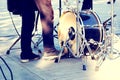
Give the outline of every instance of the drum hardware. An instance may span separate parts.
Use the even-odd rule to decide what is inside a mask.
[[[93,44],[94,46],[98,46],[98,48],[100,48],[102,44],[99,42],[97,42],[100,41],[101,41],[102,37],[101,39],[101,34],[102,36],[104,35],[100,33],[103,32],[98,30],[102,30],[102,29],[98,27],[103,26],[99,24],[100,25],[92,25],[94,26],[89,25],[88,27],[92,27],[93,28],[88,28],[89,29],[96,30],[94,32],[98,31],[97,32],[98,32],[100,36],[99,35],[100,39],[99,38],[98,41],[97,41],[90,39],[90,42],[88,39],[88,42],[86,36],[85,38],[86,33],[85,30],[86,28],[82,27],[81,24],[80,23],[82,23],[82,24],[84,23],[79,21],[80,19],[82,21],[80,17],[80,15],[78,21],[81,22],[76,24],[78,25],[77,26],[80,28],[76,30],[78,30],[78,32],[76,31],[75,33],[74,29],[75,31],[74,27],[70,27],[69,30],[71,33],[73,30],[73,34],[75,34],[78,38],[78,43],[77,43],[79,47],[76,51],[77,51],[77,53],[72,53],[74,52],[70,49],[72,48],[68,46],[70,45],[66,45],[70,43],[68,42],[72,39],[70,39],[72,37],[69,37],[68,41],[67,39],[61,49],[61,51],[58,59],[55,60],[55,62],[60,62],[60,59],[62,55],[62,53],[65,47],[67,46],[67,47],[70,51],[73,55],[74,54],[74,57],[77,58],[82,58],[83,68],[83,70],[86,70],[86,61],[87,57],[86,59],[87,56],[85,52],[84,51],[85,48],[87,48],[87,52],[89,53],[89,56],[91,56],[91,59],[97,60],[98,56],[97,58],[96,54],[97,53],[96,49],[94,55],[90,45]],[[66,13],[67,16],[67,13],[71,13],[70,12],[72,13],[73,13],[75,12],[71,12],[71,11]],[[97,17],[96,19],[98,19]]]
[[[62,10],[62,4],[61,0],[59,0],[59,9],[58,7],[59,11],[59,18],[61,16]]]
[[[107,44],[105,44],[101,46],[101,50],[97,56],[96,61],[97,61],[96,65],[95,70],[98,71],[100,67],[105,60],[108,56],[109,50],[107,46],[105,45]]]
[[[94,45],[98,45],[98,42],[93,39],[91,39],[87,42]]]
[[[80,57],[84,56],[84,49],[86,46],[91,54],[92,54],[92,52],[90,48],[88,42],[87,44],[87,39],[86,41],[84,34],[85,36],[84,31],[81,31],[77,33],[76,31],[75,33],[73,27],[71,27],[69,28],[70,32],[73,30],[73,34],[77,34],[76,35],[78,34],[78,40],[81,40],[77,42],[80,42],[77,44],[81,45],[78,47],[80,48],[76,50],[78,50],[77,53],[73,53],[73,51],[72,51],[70,46],[68,45],[70,40],[71,40],[71,37],[69,37],[69,39],[65,41],[65,42],[62,47],[61,50],[59,57],[55,60],[55,62],[59,62],[61,57],[63,53],[62,53],[65,47],[67,47],[68,50],[73,54],[74,54],[75,59],[76,58],[80,58]],[[87,70],[85,68],[85,65],[83,65],[83,70]],[[82,27],[83,28],[79,29],[77,30],[82,30],[85,28]],[[78,23],[79,27],[81,27],[80,24],[79,25]],[[69,34],[69,33],[68,32],[68,34]],[[85,57],[83,57],[83,58],[84,58]]]
[[[111,35],[112,38],[113,36],[112,36],[114,32],[113,28],[114,24],[113,26],[114,22],[114,15],[113,17],[114,13],[114,7],[113,3],[114,5],[113,1],[113,0],[111,2],[111,24],[112,22],[111,27],[110,34],[111,32],[110,36]],[[113,50],[113,40],[111,37],[110,41],[111,41],[110,46],[111,49],[109,50],[111,50],[109,54],[111,54],[112,56]]]
[[[112,17],[109,18],[103,22],[103,27],[105,27],[106,29],[107,25],[111,25],[112,23],[108,21],[110,21]],[[113,18],[117,16],[115,13],[113,16]],[[108,24],[108,22],[109,22],[109,23]]]
[[[93,51],[91,50],[90,43],[89,44],[85,36],[85,28],[84,28],[84,24],[83,24],[84,22],[83,23],[79,13],[80,13],[78,9],[78,2],[77,2],[77,10],[75,8],[68,8],[68,11],[67,12],[64,12],[64,14],[61,17],[60,19],[65,19],[66,20],[68,15],[69,16],[68,19],[69,19],[69,17],[72,17],[72,18],[70,18],[70,19],[73,19],[73,22],[75,21],[76,22],[76,29],[75,26],[71,27],[71,26],[67,26],[70,27],[69,29],[69,32],[68,31],[69,39],[66,40],[66,41],[64,41],[64,44],[61,46],[61,51],[60,51],[59,57],[55,60],[55,62],[60,62],[61,57],[63,53],[64,48],[67,48],[74,55],[75,58],[80,58],[81,57],[82,58],[82,63],[83,63],[83,70],[86,70],[86,59],[88,59],[86,58],[87,56],[85,55],[86,53],[84,51],[85,48],[87,48],[89,55],[91,56],[92,59],[94,57]],[[75,38],[76,41],[78,43],[76,44],[77,46],[76,46],[76,53],[74,53],[70,46],[68,45],[70,40],[73,40],[74,38],[73,38],[75,33],[75,37],[77,37]],[[92,12],[93,16],[95,17],[95,19],[99,20],[99,18],[95,16],[98,16],[91,11],[87,11],[87,15],[86,15],[86,13],[84,13],[85,14],[85,16],[82,16],[86,18],[86,16],[87,16],[87,19],[83,19],[85,21],[89,20],[89,19],[92,19],[90,18],[92,16],[88,17],[88,15],[92,15],[90,14]],[[98,25],[100,25],[100,21],[97,21]],[[62,24],[64,23],[63,20],[60,21],[60,24],[61,24],[61,22],[63,22]],[[70,34],[73,34],[72,37],[73,39],[71,39],[71,37]],[[72,26],[75,23],[71,24]],[[62,25],[59,25],[58,28]],[[72,15],[76,15],[74,17]],[[65,29],[65,26],[63,25],[62,26],[64,26]],[[95,26],[95,27],[98,27],[98,26]],[[69,16],[70,14],[71,16]],[[90,25],[91,27],[92,25]],[[72,31],[74,32],[72,33]],[[64,24],[67,25],[67,24]],[[88,12],[90,12],[88,13]],[[70,22],[72,22],[70,21]],[[61,32],[61,33],[63,33]],[[78,1],[78,0],[77,0]],[[74,18],[74,19],[73,18]],[[96,23],[96,22],[95,22]],[[70,25],[70,24],[69,24]],[[75,30],[75,31],[74,31]],[[65,34],[64,34],[65,35]],[[101,38],[100,39],[101,39]],[[75,44],[75,43],[74,44]]]
[[[70,52],[69,54],[68,52],[69,58],[71,54],[70,53],[74,53],[73,52],[70,47],[69,42],[70,39],[69,39],[65,42],[63,42],[63,44],[61,48],[60,52],[58,56],[59,57],[55,59],[55,63],[59,63],[62,56],[65,48],[67,48],[69,51]]]
[[[98,71],[103,62],[104,62],[107,55],[108,54],[102,54],[98,57],[96,67],[95,66],[95,71]]]
[[[69,26],[70,28],[70,34],[68,34],[69,36],[69,39],[66,40],[61,48],[61,51],[59,56],[56,60],[56,62],[60,62],[60,59],[63,53],[64,48],[66,48],[67,47],[74,56],[76,58],[81,58],[82,60],[82,67],[83,65],[82,69],[85,70],[86,70],[87,58],[87,56],[90,56],[92,60],[96,60],[97,62],[95,69],[95,70],[99,70],[99,68],[102,64],[106,58],[111,52],[111,50],[112,48],[108,46],[112,45],[111,42],[113,40],[109,39],[108,40],[108,36],[112,33],[107,31],[106,32],[106,28],[108,21],[110,21],[111,19],[112,25],[113,27],[113,22],[112,18],[116,16],[117,15],[113,15],[113,16],[102,23],[101,22],[99,17],[96,13],[91,10],[87,11],[81,11],[81,15],[80,12],[78,10],[78,4],[77,6],[77,10],[73,8],[68,8],[68,10],[64,15],[66,14],[67,15],[66,13],[71,12],[75,14],[76,16],[76,29],[74,29],[74,25],[71,29],[71,26]],[[73,37],[74,37],[74,33],[75,35],[75,37],[77,43],[76,52],[78,53],[74,53],[70,46],[67,44],[70,44],[69,41],[74,39],[74,38],[72,39],[70,38]],[[89,29],[94,31],[95,33],[91,34],[92,35],[93,36],[89,38],[85,36],[87,35],[91,35],[90,34],[91,33],[87,33],[86,35],[86,30],[86,29],[90,30]],[[73,28],[75,31],[75,34],[74,31],[72,34],[72,29]],[[96,38],[95,34],[96,33],[97,35],[97,40],[94,38]],[[93,48],[92,50],[91,45],[94,49],[95,46],[95,51]],[[87,52],[85,52],[85,49],[87,49]],[[71,36],[69,35],[73,34],[72,36]],[[120,53],[119,54],[120,56]]]
[[[96,64],[96,68],[95,69],[97,72],[104,61],[105,61],[106,58],[110,59],[110,60],[113,60],[116,59],[120,57],[120,52],[118,50],[115,50],[112,45],[113,44],[111,39],[112,36],[111,35],[113,34],[110,31],[107,30],[105,30],[105,37],[106,38],[105,41],[101,47],[101,50],[97,58],[97,64]],[[116,56],[115,55],[116,55]],[[115,57],[114,57],[115,56]]]
[[[90,24],[90,25],[88,25],[89,23],[86,22],[86,23],[88,26],[86,27],[86,25],[85,25],[85,29],[88,29],[89,30],[90,29],[90,30],[93,30],[93,32],[96,32],[97,31],[97,34],[98,34],[98,30],[100,30],[100,33],[99,34],[100,34],[100,36],[102,36],[102,37],[100,37],[100,39],[97,39],[97,41],[93,39],[91,39],[91,38],[86,42],[89,43],[90,46],[91,44],[95,46],[98,46],[98,48],[97,47],[95,51],[89,51],[90,50],[89,47],[88,48],[89,50],[88,51],[90,54],[92,60],[96,60],[97,61],[99,59],[99,57],[101,57],[100,54],[103,54],[103,52],[105,53],[106,50],[105,50],[105,45],[104,45],[104,28],[102,26],[101,22],[99,21],[97,22],[98,24],[94,24],[94,25],[92,25]],[[93,12],[94,16],[95,16],[96,20],[100,20],[99,17],[97,17],[98,15],[96,15],[96,13],[95,14]],[[86,35],[90,33],[87,33],[85,31]],[[83,23],[84,23],[84,21],[86,21],[86,20],[83,20]],[[85,65],[82,66],[85,67]],[[92,28],[89,27],[91,26]],[[91,46],[90,47],[92,49]],[[93,34],[96,35],[93,33]],[[92,37],[93,38],[93,36]],[[91,14],[90,14],[91,15]],[[92,16],[91,16],[92,17]],[[92,18],[91,18],[92,19]],[[94,19],[93,19],[94,20]],[[93,29],[92,29],[93,28]],[[102,39],[103,39],[103,40]]]
[[[98,41],[95,40],[92,42],[96,41],[96,42],[92,44],[94,45],[98,45],[98,47],[96,51],[95,50],[94,55],[92,49],[91,51],[90,43],[93,43],[91,42],[89,43],[84,36],[86,34],[81,35],[83,33],[80,33],[80,34],[79,33],[79,30],[78,33],[76,30],[76,34],[78,34],[78,36],[82,37],[78,40],[83,39],[83,41],[81,45],[83,46],[81,47],[80,45],[80,49],[78,53],[80,53],[80,51],[83,55],[81,56],[84,56],[82,60],[84,61],[82,61],[83,63],[83,70],[86,70],[86,64],[84,63],[88,62],[85,60],[88,60],[84,58],[86,57],[84,54],[84,49],[86,46],[88,49],[89,54],[91,57],[92,58],[97,61],[96,68],[97,69],[101,66],[103,62],[108,55],[108,48],[107,48],[109,45],[110,41],[108,40],[107,39],[108,33],[106,33],[106,29],[105,28],[106,26],[101,24],[101,21],[98,21],[98,24],[99,25],[95,25],[91,24],[93,25],[86,23],[88,25],[84,25],[88,27],[87,28],[91,27],[96,28],[100,26],[102,27],[98,28],[100,31],[100,36],[103,36],[99,38],[101,39]],[[100,19],[101,18],[97,17],[96,16],[99,16],[95,14],[94,16],[96,17],[97,20],[100,20]],[[84,19],[83,17],[83,24],[85,20],[86,21],[90,19],[91,18]],[[71,12],[76,13],[74,11],[76,10],[71,10]],[[79,21],[78,18],[77,21]],[[92,13],[94,14],[93,11]],[[77,24],[78,26],[78,23]]]
[[[67,34],[70,36],[68,38],[66,41],[63,42],[63,41],[61,42],[63,45],[61,46],[61,51],[60,51],[59,57],[55,60],[55,62],[59,62],[63,53],[63,51],[66,48],[69,50],[69,52],[73,54],[73,51],[71,50],[71,46],[70,46],[71,44],[69,43],[70,41],[74,40],[75,37],[76,36],[76,32],[75,32],[75,26],[68,28],[68,33]],[[72,17],[74,16],[74,20],[76,20],[76,15],[73,13],[73,10],[65,12],[64,14],[61,16],[64,17],[64,15],[67,16],[67,15],[72,15]],[[81,56],[81,54],[80,53],[77,53],[77,54],[76,53],[74,54],[75,56]],[[78,23],[79,27],[81,26]],[[70,18],[70,19],[73,19],[73,18]],[[67,19],[67,18],[64,18]],[[81,20],[81,19],[78,19]],[[80,17],[79,17],[80,18]],[[60,21],[61,22],[61,21]],[[75,22],[76,23],[76,22]],[[61,23],[60,23],[61,24]],[[74,27],[74,28],[73,27]],[[65,31],[66,31],[66,30]]]
[[[113,30],[114,24],[113,26],[114,22],[114,17],[116,17],[116,14],[114,14],[114,5],[113,4],[115,0],[114,1],[112,0],[111,3],[111,17],[104,22],[103,25],[105,28],[105,30],[107,26],[107,22],[111,20],[111,25],[110,23],[111,27],[109,29],[111,30],[107,31],[109,30],[105,31],[106,35],[105,38],[106,36],[104,47],[105,48],[107,49],[101,52],[103,52],[102,55],[98,61],[98,63],[96,67],[98,70],[99,68],[102,64],[104,62],[105,58],[107,58],[111,60],[113,60],[119,57],[120,57],[120,52],[115,49],[114,49],[113,45],[114,41],[114,39],[113,39],[115,35],[113,35],[114,33],[114,28]],[[118,55],[116,56],[114,58],[114,55]]]

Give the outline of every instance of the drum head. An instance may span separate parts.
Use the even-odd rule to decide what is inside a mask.
[[[67,52],[71,53],[74,57],[77,57],[76,52],[77,54],[76,47],[76,42],[77,44],[75,36],[77,35],[75,35],[76,29],[76,14],[75,13],[70,11],[67,11],[63,13],[60,18],[58,28],[58,38],[60,47],[61,47],[65,46],[63,45],[67,43],[65,42],[68,42],[66,47],[64,49],[64,53],[69,53]],[[80,23],[82,23],[81,20]],[[69,39],[69,43],[68,41]],[[69,50],[70,49],[72,50]]]

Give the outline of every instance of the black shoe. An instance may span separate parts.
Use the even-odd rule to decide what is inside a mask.
[[[21,55],[21,62],[24,63],[31,61],[40,59],[40,56],[32,53],[30,54],[28,55],[30,56],[25,56]]]

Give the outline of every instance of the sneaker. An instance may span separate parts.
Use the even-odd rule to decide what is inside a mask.
[[[32,53],[30,56],[21,56],[21,62],[24,63],[31,61],[40,59],[40,56]]]
[[[59,51],[58,50],[54,50],[49,52],[47,51],[48,52],[43,52],[43,57],[41,58],[46,59],[54,59],[58,57]]]

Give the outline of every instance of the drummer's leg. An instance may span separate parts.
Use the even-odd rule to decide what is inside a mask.
[[[54,46],[53,31],[53,23],[54,15],[52,6],[51,1],[52,0],[36,0],[36,3],[38,8],[40,12],[42,27],[42,29],[43,33],[42,31],[43,38],[43,42],[44,52],[51,53],[49,52],[53,52],[54,55],[54,50],[56,52],[55,46]]]

